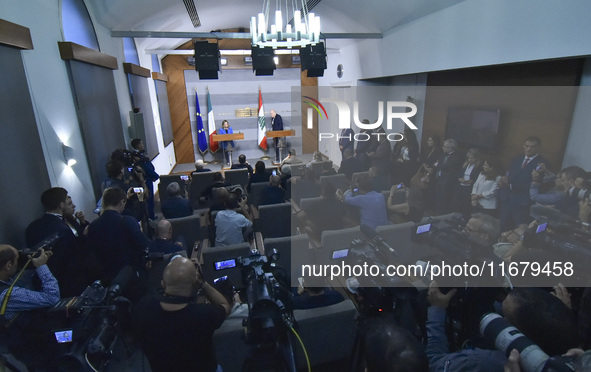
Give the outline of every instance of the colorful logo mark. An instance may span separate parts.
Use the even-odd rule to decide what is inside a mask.
[[[314,102],[309,102],[304,100],[303,102],[309,105],[315,109],[318,113],[321,119],[322,117],[323,119],[321,110],[321,108],[324,113],[324,118],[328,120],[328,116],[326,111],[323,105],[317,100],[311,97],[307,96],[302,96]]]

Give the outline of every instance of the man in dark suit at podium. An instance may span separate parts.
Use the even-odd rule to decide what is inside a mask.
[[[497,196],[499,204],[501,231],[507,231],[512,229],[521,224],[528,224],[531,220],[529,213],[529,209],[532,203],[529,192],[532,180],[532,172],[538,168],[539,164],[544,163],[548,169],[548,162],[539,153],[541,146],[541,139],[535,136],[531,136],[526,139],[523,147],[524,151],[524,155],[520,155],[514,158],[511,163],[506,176],[502,177],[498,184],[499,188]]]
[[[278,131],[283,130],[283,123],[281,115],[277,114],[275,110],[271,110],[270,112],[272,117],[271,122],[272,130],[274,131]],[[280,138],[277,137],[273,138],[273,139],[275,151],[275,159],[276,163],[281,161],[279,151],[279,139]]]

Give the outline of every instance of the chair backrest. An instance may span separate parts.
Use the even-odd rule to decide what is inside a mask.
[[[232,185],[239,184],[245,188],[248,183],[249,177],[248,171],[245,167],[244,169],[238,169],[226,170],[224,174],[225,179],[228,184]]]
[[[292,224],[291,203],[285,202],[286,203],[267,205],[262,205],[258,207],[259,217],[257,221],[258,228],[255,228],[255,231],[260,231],[264,238],[271,238],[291,236]]]
[[[159,178],[159,182],[158,186],[159,196],[161,201],[169,199],[167,189],[168,185],[173,182],[177,182],[180,187],[181,195],[185,196],[186,186],[188,181],[183,180],[179,174],[172,175],[161,175]]]
[[[189,190],[189,198],[191,202],[193,209],[197,209],[199,205],[199,199],[203,191],[204,191],[214,183],[214,176],[215,172],[193,172],[191,176],[191,182]]]
[[[332,183],[335,188],[338,189],[345,191],[349,188],[349,182],[344,174],[335,174],[337,175],[321,176],[319,179],[320,184],[322,189],[326,183]]]
[[[358,314],[355,306],[351,300],[347,299],[334,305],[304,310],[294,310],[294,316],[298,324],[299,328],[298,332],[307,350],[311,365],[318,365],[345,359],[352,355],[357,325],[356,318]],[[298,353],[298,365],[305,365],[303,353]]]
[[[174,237],[182,236],[187,244],[187,251],[189,258],[194,246],[196,241],[206,238],[205,231],[201,226],[200,219],[200,214],[195,214],[190,216],[185,217],[168,219],[172,226],[173,232]]]
[[[323,265],[326,264],[340,264],[342,258],[333,259],[333,252],[350,248],[353,240],[357,239],[366,240],[367,238],[361,231],[359,226],[338,230],[327,230],[322,232],[321,237],[321,249],[316,252],[315,260],[314,263]]]
[[[326,160],[328,161],[314,162],[310,163],[315,174],[317,179],[319,177],[323,170],[323,166],[325,163],[329,163],[330,167],[331,168],[332,168],[333,164],[332,160]]]
[[[398,256],[396,260],[402,263],[415,263],[418,257],[413,257],[416,252],[415,245],[411,240],[411,231],[415,225],[413,222],[407,222],[403,223],[384,226],[378,226],[375,231],[397,252]]]
[[[297,278],[302,276],[302,264],[311,264],[312,252],[309,246],[309,236],[305,234],[286,237],[276,238],[264,238],[265,254],[267,254],[276,248],[279,253],[279,258],[276,264],[285,271],[287,276],[286,281],[286,286],[297,287],[298,283]]]
[[[302,198],[299,205],[301,210],[305,210],[304,211],[310,207],[310,206],[315,204],[322,200],[322,197],[313,197],[311,198]],[[336,215],[335,218],[337,217]]]
[[[262,199],[263,191],[265,188],[269,183],[267,182],[259,182],[255,183],[252,183],[251,186],[250,192],[248,195],[248,200],[249,204],[253,205],[258,207]]]
[[[245,258],[251,255],[250,247],[249,243],[244,242],[235,245],[215,247],[208,247],[204,248],[202,253],[203,261],[203,266],[202,268],[204,279],[212,284],[214,280],[221,277],[227,276],[235,287],[240,288],[243,286],[242,281],[241,270],[236,260],[239,256]],[[215,268],[217,263],[218,269]]]
[[[270,166],[265,168],[265,174],[266,174],[270,177],[272,175],[273,171],[276,171],[276,174],[279,174],[278,167],[276,166]]]
[[[306,167],[306,164],[300,163],[296,164],[290,164],[292,178],[294,176],[302,176]]]

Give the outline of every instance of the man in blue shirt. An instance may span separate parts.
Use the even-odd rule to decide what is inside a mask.
[[[347,190],[344,195],[344,203],[350,205],[358,207],[361,215],[360,224],[364,224],[374,229],[378,226],[386,225],[390,224],[387,214],[387,210],[385,197],[380,193],[373,191],[370,184],[369,179],[366,175],[358,177],[358,184],[357,191]]]
[[[249,213],[246,206],[246,200],[244,200],[239,204],[236,197],[230,194],[225,204],[227,209],[218,212],[215,219],[216,237],[215,242],[215,246],[225,246],[238,244],[245,241],[245,236],[249,236],[252,231],[252,218]],[[235,209],[240,205],[242,214],[238,213]]]

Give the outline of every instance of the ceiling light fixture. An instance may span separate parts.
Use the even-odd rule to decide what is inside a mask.
[[[275,0],[275,23],[269,26],[270,16],[269,14],[272,0],[263,0],[263,7],[262,12],[255,17],[251,17],[250,34],[251,32],[251,43],[253,47],[271,47],[275,49],[281,47],[290,49],[294,47],[303,47],[307,45],[315,45],[320,42],[320,18],[313,13],[308,12],[308,6],[304,0],[291,0],[291,7],[287,6],[289,0],[285,0],[285,7],[283,13],[281,7],[281,0]],[[287,22],[290,18],[290,14],[293,18],[293,25]],[[300,6],[297,11],[296,4]]]

